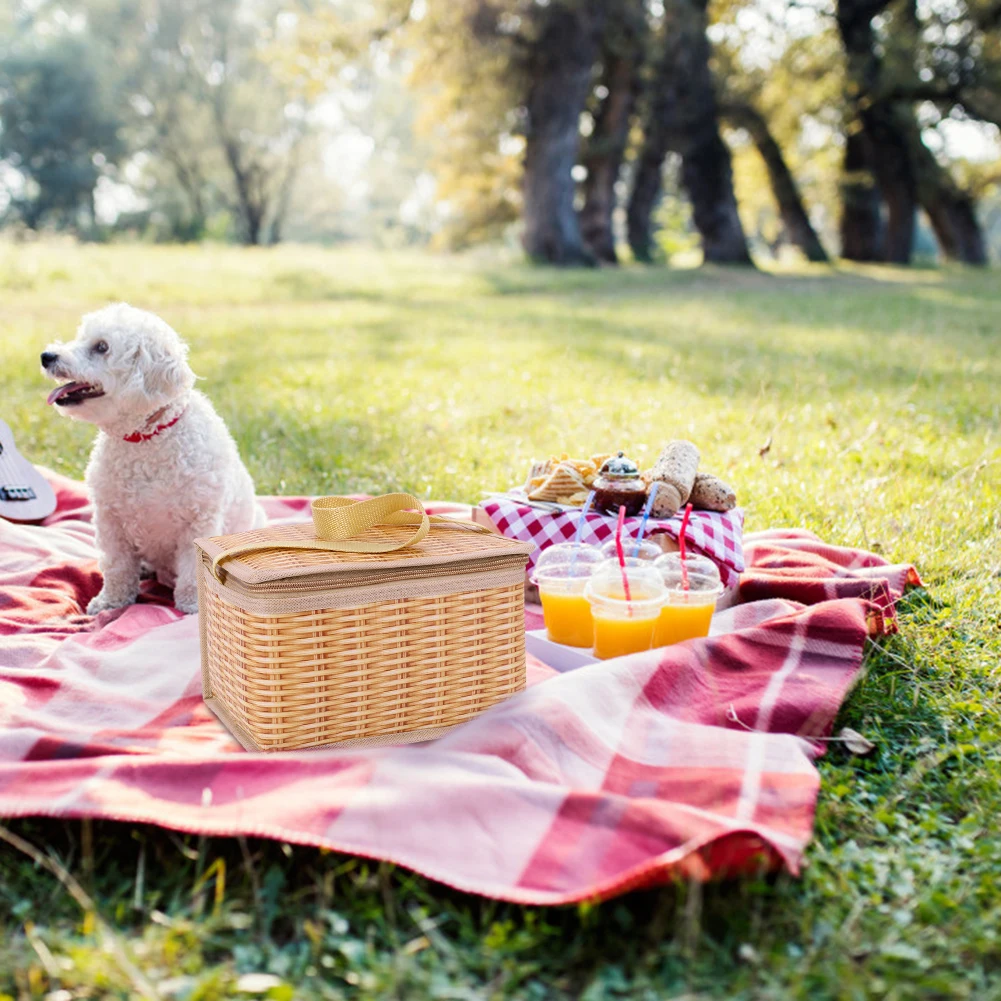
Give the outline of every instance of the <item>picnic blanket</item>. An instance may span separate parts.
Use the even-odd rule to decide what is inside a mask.
[[[88,501],[80,484],[53,476],[60,507],[43,527],[0,522],[0,816],[100,817],[213,835],[261,836],[388,860],[463,890],[517,902],[551,904],[603,897],[681,877],[703,879],[779,867],[798,873],[810,835],[819,780],[813,759],[859,669],[868,634],[894,628],[893,604],[918,575],[909,566],[889,566],[879,556],[826,545],[807,532],[771,532],[745,537],[747,602],[720,614],[709,638],[558,674],[531,660],[527,690],[433,743],[375,749],[254,755],[242,751],[201,702],[197,620],[172,608],[168,591],[146,583],[140,604],[92,618],[80,612],[100,587]],[[306,498],[262,500],[273,520],[303,520]]]

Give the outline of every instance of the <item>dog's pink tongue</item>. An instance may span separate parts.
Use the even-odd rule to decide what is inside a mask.
[[[77,382],[72,382],[58,387],[51,392],[47,398],[47,405],[52,405],[57,400],[63,396],[78,389],[85,387],[88,384]]]

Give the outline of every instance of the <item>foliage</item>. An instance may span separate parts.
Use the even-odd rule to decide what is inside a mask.
[[[462,247],[498,238],[518,217],[521,209],[520,182],[524,141],[520,133],[519,109],[524,98],[523,83],[516,58],[516,33],[521,27],[521,16],[516,9],[496,10],[481,0],[430,0],[422,17],[410,17],[404,42],[416,51],[410,80],[424,100],[417,126],[434,150],[430,166],[437,179],[437,193],[445,222],[436,240],[441,246]],[[486,28],[482,22],[492,16],[507,29]]]
[[[56,227],[94,226],[93,193],[99,179],[118,162],[124,152],[120,118],[113,108],[92,49],[83,41],[68,35],[48,41],[27,36],[10,39],[0,61],[0,159],[20,174],[23,184],[11,194],[10,209],[33,230],[50,221]]]
[[[275,64],[291,41],[282,28],[281,14],[294,18],[295,5],[262,2],[249,6],[234,0],[163,0],[155,4],[155,13],[141,8],[136,12],[144,17],[136,41],[137,77],[133,103],[147,127],[148,147],[173,169],[177,183],[189,199],[189,221],[196,236],[204,229],[214,188],[239,221],[244,241],[252,244],[279,239],[308,126],[305,84],[275,71]]]
[[[579,207],[592,195],[602,138],[590,143],[602,112],[614,105],[628,138],[622,171],[595,185],[617,204],[616,227],[645,165],[644,108],[665,91],[652,72],[672,6],[656,0],[322,0],[12,0],[0,8],[0,179],[7,190],[8,216],[94,235],[95,210],[121,231],[157,240],[367,240],[391,246],[433,240],[442,246],[463,247],[506,238],[536,203],[561,205],[556,231],[574,231],[573,194]],[[833,0],[713,0],[707,24],[720,99],[737,99],[755,108],[775,139],[813,226],[833,249],[848,178],[842,165],[846,132],[858,130],[857,109],[868,102],[892,104],[904,119],[915,172],[962,217],[977,190],[964,188],[965,170],[949,128],[959,122],[1001,122],[1001,23],[993,0],[966,2],[877,0],[870,23],[873,60],[845,56]],[[771,253],[791,231],[781,221],[753,137],[731,122],[727,130],[744,227],[756,235],[758,253]],[[532,94],[545,96],[533,116],[556,109],[570,132],[532,161]],[[608,99],[607,72],[625,47],[636,64],[634,83],[619,83],[631,95],[629,112]],[[561,12],[592,27],[542,45]],[[579,87],[546,78],[560,58],[585,82]],[[543,183],[524,186],[528,161],[549,164]],[[668,175],[676,168],[660,155],[653,169]],[[542,192],[526,209],[525,190]],[[575,67],[567,52],[586,49]],[[694,178],[713,173],[695,165]],[[674,104],[691,109],[690,96]]]
[[[1001,726],[998,701],[1001,459],[998,431],[997,281],[989,274],[856,267],[753,274],[638,269],[554,274],[495,260],[287,248],[269,250],[0,246],[0,399],[26,455],[75,476],[83,469],[91,434],[45,409],[36,358],[40,345],[73,328],[81,311],[121,297],[159,310],[191,340],[193,365],[233,431],[263,493],[404,489],[467,501],[522,478],[527,460],[561,447],[575,452],[612,439],[647,457],[674,434],[696,439],[711,466],[737,485],[751,529],[803,525],[833,542],[874,548],[895,561],[915,560],[929,587],[902,604],[902,633],[871,647],[866,672],[839,719],[877,743],[874,755],[856,759],[833,747],[818,764],[823,778],[815,836],[804,874],[700,888],[684,884],[572,909],[523,908],[477,900],[394,868],[303,847],[183,836],[146,827],[51,821],[5,822],[77,874],[136,965],[171,998],[263,997],[549,999],[861,999],[988,1001],[1000,997]],[[94,923],[48,875],[14,850],[0,849],[0,993],[16,997],[134,997],[138,992],[112,953],[99,946]]]
[[[89,161],[95,151],[110,162],[106,132],[116,137],[115,159],[130,154],[124,178],[146,205],[145,219],[155,234],[174,239],[198,239],[206,234],[215,214],[228,212],[242,241],[250,243],[279,240],[304,150],[308,149],[309,113],[316,82],[296,64],[296,12],[306,5],[251,0],[66,0],[40,4],[37,17],[26,18],[18,30],[26,50],[38,49],[49,60],[33,78],[45,81],[58,100],[39,89],[36,104],[15,117],[16,105],[4,113],[4,121],[23,125],[22,132],[36,143],[34,158],[7,155],[8,167],[31,174],[30,164],[43,152],[66,159],[60,143],[73,146],[82,165],[75,187],[64,171],[54,176],[49,185],[65,199],[91,201],[99,171]],[[94,66],[104,66],[102,99],[116,108],[103,119],[85,110],[97,104]]]
[[[845,85],[840,45],[833,22],[817,13],[804,13],[802,23],[794,27],[779,20],[763,21],[768,11],[759,11],[759,18],[747,18],[748,4],[734,3],[717,7],[715,69],[723,101],[742,101],[753,105],[766,119],[781,148],[810,210],[812,221],[829,247],[837,247],[837,222],[840,211],[840,167],[845,113],[843,95]],[[769,189],[763,164],[747,133],[731,131],[729,138],[734,148],[734,169],[738,199],[747,230],[771,241],[780,235],[780,218]],[[772,44],[754,44],[763,34]]]

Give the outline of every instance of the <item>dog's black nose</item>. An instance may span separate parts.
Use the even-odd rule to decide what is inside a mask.
[[[50,368],[58,359],[58,354],[46,351],[41,354],[41,364],[43,368]]]

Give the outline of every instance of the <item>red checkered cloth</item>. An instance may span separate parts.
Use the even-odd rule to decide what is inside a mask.
[[[811,536],[773,535],[748,547],[772,567],[751,562],[750,577],[759,599],[719,614],[711,637],[558,675],[533,659],[529,665],[530,688],[435,742],[410,746],[261,755],[243,752],[201,701],[197,617],[178,614],[165,590],[147,584],[140,604],[92,618],[80,611],[100,587],[89,507],[78,483],[55,479],[60,509],[44,528],[0,523],[0,816],[103,817],[205,834],[261,836],[388,860],[458,888],[510,901],[549,904],[603,897],[685,876],[702,879],[782,867],[797,873],[811,830],[819,779],[813,760],[821,747],[810,739],[826,733],[860,668],[867,634],[893,612],[856,596],[814,602],[817,585],[880,582],[894,601],[914,572],[857,552],[850,560]],[[306,499],[263,499],[273,520],[303,520]],[[470,515],[470,508],[438,505],[432,510]],[[803,569],[797,589],[790,570]]]
[[[551,513],[507,497],[496,497],[481,503],[480,507],[501,534],[521,541],[534,542],[539,548],[531,555],[528,567],[530,573],[540,552],[551,545],[574,540],[583,513],[576,511]],[[722,581],[725,586],[735,583],[739,574],[745,569],[742,541],[743,512],[738,508],[727,512],[693,511],[686,531],[686,546],[712,559],[719,567]],[[617,518],[593,511],[587,515],[581,538],[582,543],[601,546],[615,535]],[[678,542],[683,517],[679,514],[669,519],[648,519],[646,534],[665,533]],[[624,535],[636,538],[642,517],[625,518]]]
[[[888,566],[885,560],[876,554],[822,543],[813,533],[803,530],[788,529],[758,532],[749,538],[750,568],[740,579],[740,598],[750,603],[765,597],[788,597],[811,604],[836,598],[864,598],[872,604],[872,614],[882,616],[886,622],[875,627],[878,631],[896,629],[895,602],[908,587],[919,586],[921,582],[914,568],[908,565]]]

